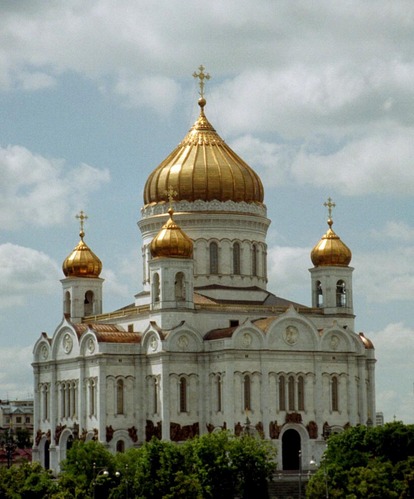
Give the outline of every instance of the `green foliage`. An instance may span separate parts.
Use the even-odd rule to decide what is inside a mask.
[[[56,486],[49,471],[45,470],[37,463],[31,463],[25,462],[21,466],[13,465],[10,469],[4,468],[0,468],[0,498],[15,499],[41,499],[51,497],[56,488]]]
[[[326,497],[326,491],[328,487],[329,497],[345,497],[349,499],[386,499],[414,497],[414,425],[405,425],[400,422],[394,422],[380,427],[370,428],[363,426],[351,428],[342,433],[329,438],[326,452],[320,468],[309,483],[307,489],[307,496],[317,499]]]

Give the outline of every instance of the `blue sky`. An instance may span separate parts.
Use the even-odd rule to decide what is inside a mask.
[[[309,252],[327,229],[324,202],[330,195],[336,203],[333,228],[353,251],[356,327],[375,342],[377,360],[377,408],[386,418],[414,422],[414,322],[412,312],[414,297],[414,84],[414,5],[410,0],[328,2],[258,0],[199,1],[61,1],[20,0],[0,3],[0,345],[0,398],[22,398],[33,392],[30,363],[32,347],[42,331],[52,335],[61,318],[61,263],[77,243],[79,228],[75,215],[82,209],[88,214],[85,240],[103,262],[105,311],[129,304],[141,287],[140,235],[136,225],[142,205],[142,191],[147,176],[181,140],[198,115],[197,86],[191,74],[203,63],[212,77],[206,87],[206,114],[219,133],[262,177],[271,226],[268,234],[269,256],[269,289],[281,296],[310,305]]]

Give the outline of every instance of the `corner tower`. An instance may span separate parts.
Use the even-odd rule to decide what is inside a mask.
[[[63,272],[66,277],[61,280],[63,291],[63,311],[65,316],[75,323],[81,321],[83,317],[91,315],[97,315],[102,313],[102,289],[103,279],[99,277],[102,269],[102,261],[95,255],[84,241],[84,223],[87,217],[82,210],[79,215],[76,215],[80,222],[80,240],[78,244],[63,262],[62,267]]]
[[[335,205],[329,197],[328,201],[323,204],[328,208],[328,230],[322,237],[320,241],[316,244],[311,253],[311,258],[314,268],[310,269],[312,284],[312,306],[323,309],[325,314],[348,314],[353,316],[352,277],[353,268],[349,266],[352,258],[351,250],[342,242],[340,238],[333,230],[332,209]]]
[[[150,244],[168,218],[168,191],[175,190],[174,205],[174,219],[193,241],[194,277],[194,286],[197,291],[212,298],[237,299],[244,301],[260,301],[267,284],[267,255],[266,236],[269,224],[264,203],[264,190],[260,178],[224,141],[217,133],[205,115],[204,80],[209,78],[205,71],[202,65],[194,75],[200,81],[199,117],[177,148],[149,175],[144,188],[144,205],[141,219],[138,223],[143,238],[143,284],[146,291],[150,290],[150,278],[149,263],[151,259]]]

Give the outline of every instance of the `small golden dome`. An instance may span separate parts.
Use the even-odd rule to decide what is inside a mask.
[[[311,260],[315,267],[324,266],[340,266],[344,267],[349,266],[352,258],[351,250],[342,242],[339,236],[333,231],[332,227],[333,221],[329,217],[328,222],[329,228],[318,243],[313,249],[311,253]]]
[[[172,258],[185,258],[189,259],[192,258],[193,250],[193,242],[175,222],[172,217],[174,211],[170,208],[168,212],[170,216],[168,220],[163,226],[160,231],[151,242],[150,248],[151,254],[153,258],[161,257]]]
[[[371,340],[365,336],[363,332],[359,332],[361,333],[358,333],[360,338],[364,345],[365,349],[374,349],[374,346]]]
[[[62,268],[63,272],[66,277],[81,277],[96,278],[100,275],[102,268],[102,263],[98,257],[92,252],[83,239],[85,234],[83,228],[84,221],[88,218],[82,210],[79,215],[76,216],[80,221],[81,226],[79,235],[81,239],[70,255],[63,261]]]
[[[172,188],[177,194],[173,200],[177,201],[185,200],[191,202],[196,200],[211,201],[215,200],[254,203],[263,203],[264,191],[262,183],[259,177],[223,140],[208,121],[204,113],[204,107],[207,101],[202,97],[198,102],[201,109],[199,117],[184,139],[170,155],[151,173],[145,185],[144,192],[144,205],[168,201],[167,191]]]

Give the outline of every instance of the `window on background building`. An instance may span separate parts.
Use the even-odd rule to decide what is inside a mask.
[[[17,416],[16,418],[16,422],[17,424],[21,424],[22,422],[22,418],[21,416]]]
[[[25,423],[28,424],[30,424],[31,420],[30,422],[30,417],[26,417],[25,419]]]
[[[288,381],[288,406],[290,411],[296,410],[295,409],[295,380],[293,376],[289,376]]]

